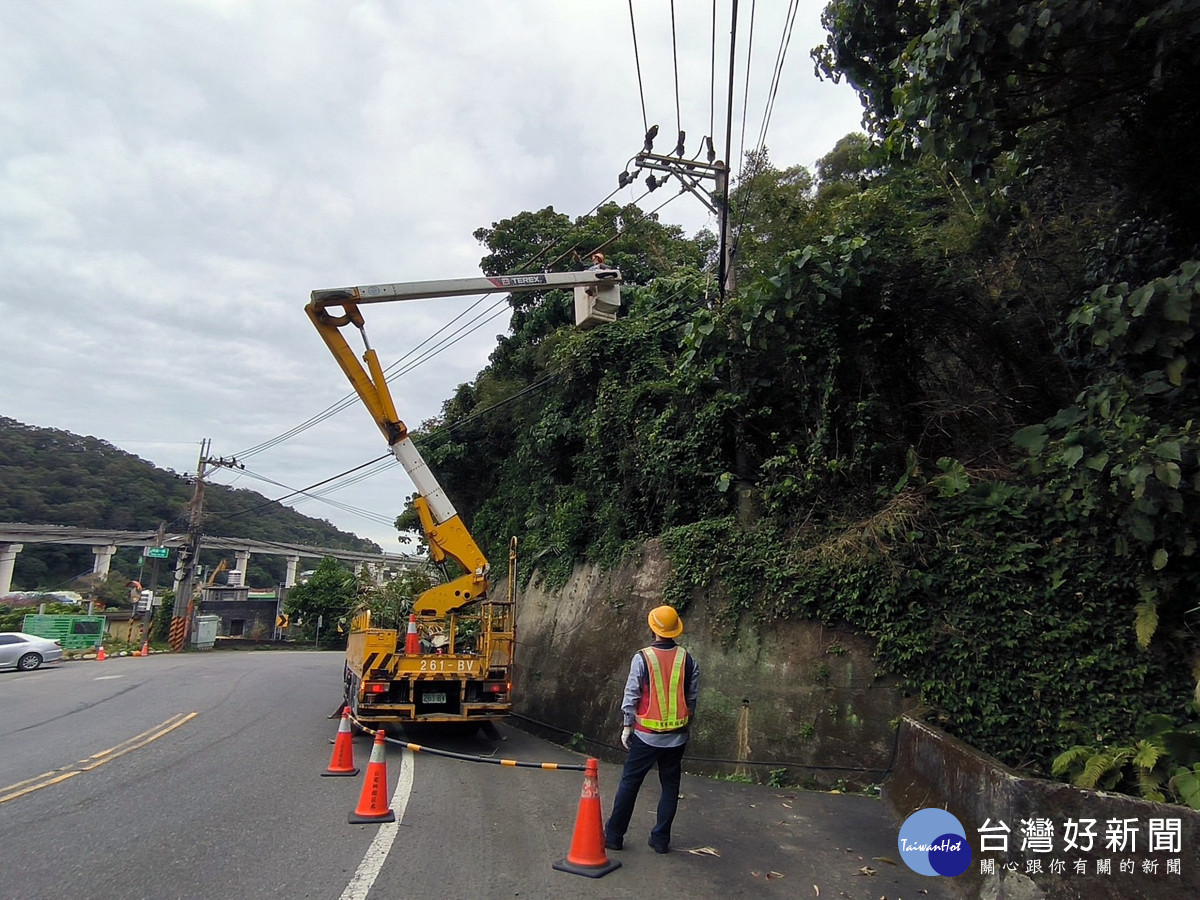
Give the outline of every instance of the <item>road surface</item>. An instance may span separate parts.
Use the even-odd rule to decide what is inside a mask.
[[[388,791],[400,821],[395,825],[350,825],[346,819],[360,799],[365,771],[353,778],[321,778],[330,761],[341,689],[341,653],[308,651],[225,651],[69,662],[32,673],[0,673],[0,847],[5,848],[0,897],[161,898],[408,898],[695,897],[846,897],[867,900],[951,896],[944,881],[913,874],[898,860],[896,827],[876,799],[791,791],[685,776],[672,853],[659,857],[645,845],[658,788],[648,779],[623,851],[609,853],[622,867],[598,880],[553,870],[571,847],[583,783],[583,774],[465,762],[387,746]],[[579,764],[583,756],[504,725],[500,739],[408,735],[407,740],[473,755]],[[607,814],[620,768],[602,762],[598,785]],[[371,740],[355,739],[355,763],[366,770]]]

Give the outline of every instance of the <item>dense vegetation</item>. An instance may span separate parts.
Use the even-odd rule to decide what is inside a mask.
[[[493,559],[516,533],[542,577],[560,584],[578,559],[612,563],[645,538],[662,537],[676,567],[669,600],[685,607],[703,587],[727,625],[800,616],[853,625],[877,638],[880,665],[913,685],[934,722],[1009,763],[1047,773],[1055,760],[1086,784],[1140,781],[1143,793],[1200,803],[1196,713],[1199,456],[1200,185],[1193,153],[1200,137],[1200,1],[959,3],[835,0],[824,12],[830,38],[812,54],[827,77],[848,79],[863,96],[869,134],[847,136],[810,172],[753,155],[729,200],[739,227],[737,294],[721,298],[711,279],[712,234],[691,238],[615,204],[574,222],[550,209],[523,213],[479,231],[489,275],[600,246],[628,278],[620,321],[582,334],[568,329],[569,297],[553,294],[514,297],[513,331],[472,383],[461,386],[421,437],[425,452]]]
[[[164,471],[95,437],[83,437],[60,430],[32,427],[0,416],[0,522],[55,525],[118,530],[155,531],[162,522],[167,532],[178,533],[187,530],[187,508],[193,493],[192,483],[174,472]],[[210,484],[205,488],[204,527],[206,534],[296,543],[339,549],[379,550],[374,544],[339,530],[326,521],[310,518],[252,491]],[[88,547],[27,544],[17,557],[14,573],[14,587],[27,590],[71,588],[76,577],[92,572],[93,556]],[[286,561],[279,557],[251,557],[248,584],[275,585],[283,580]],[[113,558],[114,581],[121,584],[137,576],[142,562],[140,548],[123,548]],[[220,558],[216,551],[204,551],[201,562],[212,566]],[[163,571],[161,583],[169,587],[170,573]],[[121,588],[112,599],[127,595]]]

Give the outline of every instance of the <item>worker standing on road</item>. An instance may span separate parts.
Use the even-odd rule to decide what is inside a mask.
[[[661,791],[657,811],[657,821],[650,833],[649,846],[658,853],[669,852],[671,826],[677,809],[682,770],[682,759],[689,736],[688,726],[694,714],[698,692],[699,674],[695,659],[673,640],[683,632],[683,623],[673,607],[664,605],[653,609],[648,615],[648,624],[656,639],[633,656],[622,702],[623,727],[621,740],[628,753],[614,802],[612,813],[605,826],[605,847],[621,851],[639,790],[647,773],[657,764]]]

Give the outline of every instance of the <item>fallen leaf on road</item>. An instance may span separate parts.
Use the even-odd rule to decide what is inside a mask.
[[[820,895],[820,890],[818,886],[814,884],[813,886],[815,894],[819,897]]]
[[[888,857],[884,856],[878,856],[871,859],[885,863],[894,866],[898,865],[895,861]]]
[[[861,875],[872,876],[878,873],[876,870],[868,866],[861,866],[856,874],[857,875]]]
[[[716,848],[709,846],[693,848],[687,851],[688,852],[695,855],[704,855],[716,857],[720,857],[721,853]]]

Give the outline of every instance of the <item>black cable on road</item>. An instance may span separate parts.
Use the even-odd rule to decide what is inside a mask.
[[[384,729],[371,729],[350,713],[349,718],[360,730],[373,736],[383,730],[385,742],[399,746],[414,752],[422,752],[463,761],[500,765],[505,767],[536,768],[547,770],[572,771],[585,771],[587,766],[580,764],[568,764],[545,762],[531,762],[495,757],[466,754],[429,747],[388,737]]]

